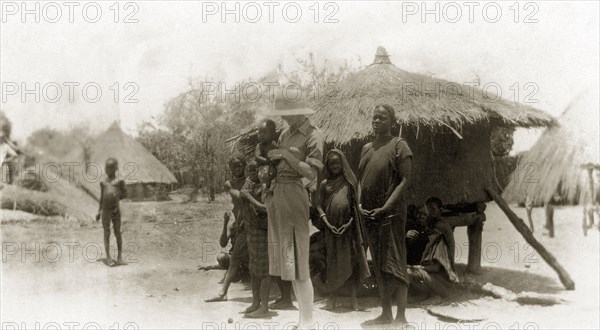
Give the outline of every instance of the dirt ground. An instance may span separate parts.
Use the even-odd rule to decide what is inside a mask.
[[[98,223],[80,223],[57,218],[39,218],[3,210],[2,216],[1,329],[67,329],[71,328],[150,329],[258,329],[291,328],[299,313],[295,310],[274,312],[268,320],[248,320],[238,313],[252,301],[248,285],[236,283],[230,287],[228,302],[206,303],[202,300],[218,291],[223,270],[199,271],[198,266],[215,264],[217,254],[223,251],[218,245],[223,212],[232,208],[226,196],[219,196],[216,202],[209,203],[202,196],[197,203],[182,204],[176,195],[174,201],[165,202],[122,203],[126,266],[110,268],[97,260],[102,257],[102,226]],[[425,304],[411,304],[406,314],[414,329],[564,329],[599,329],[599,231],[591,230],[585,238],[581,228],[581,208],[567,207],[555,211],[556,237],[552,239],[542,235],[544,209],[534,209],[535,235],[570,273],[576,284],[576,291],[564,291],[555,273],[521,237],[494,203],[489,203],[483,237],[482,272],[476,275],[460,275],[483,284],[489,282],[517,292],[528,291],[552,294],[564,299],[564,303],[548,307],[527,305],[468,294],[444,307],[462,319],[478,321],[455,323],[430,315]],[[361,298],[360,303],[368,310],[361,312],[343,310],[328,312],[321,309],[325,303],[322,297],[315,297],[315,317],[319,329],[360,329],[360,322],[377,316],[380,311],[376,297]],[[465,264],[467,259],[466,229],[458,228],[456,232],[458,263]],[[514,207],[515,212],[525,220],[525,209]]]

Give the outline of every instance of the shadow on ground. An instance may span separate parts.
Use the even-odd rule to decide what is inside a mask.
[[[472,274],[466,273],[466,265],[460,263],[457,267],[457,271],[463,283],[476,283],[482,285],[488,283],[505,288],[515,293],[526,292],[533,292],[551,294],[556,294],[564,291],[564,288],[553,278],[524,271],[518,271],[504,268],[492,267],[482,267],[481,271],[476,274]]]

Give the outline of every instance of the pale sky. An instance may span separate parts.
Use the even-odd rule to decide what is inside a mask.
[[[361,60],[364,65],[372,62],[377,45],[385,46],[395,65],[407,71],[430,74],[459,83],[472,82],[478,74],[482,85],[493,81],[501,87],[503,97],[513,100],[515,83],[519,84],[521,102],[531,91],[539,102],[531,105],[557,116],[578,92],[586,88],[598,89],[600,73],[599,66],[599,5],[597,1],[538,1],[527,7],[521,1],[518,19],[514,2],[496,2],[487,6],[487,17],[482,14],[484,2],[473,8],[473,22],[469,21],[469,7],[462,2],[455,2],[462,12],[456,23],[450,23],[456,16],[455,7],[439,2],[440,23],[431,15],[421,18],[420,2],[393,2],[339,1],[327,8],[320,2],[319,24],[314,22],[313,2],[295,2],[303,11],[297,23],[286,22],[282,13],[283,3],[274,9],[273,22],[269,22],[269,7],[263,2],[255,2],[263,15],[257,23],[247,22],[254,17],[253,7],[247,7],[248,16],[241,16],[239,24],[231,14],[222,23],[220,13],[204,18],[202,3],[190,1],[135,1],[138,11],[129,18],[138,19],[137,23],[122,22],[136,7],[120,3],[118,23],[113,22],[116,7],[110,8],[114,2],[95,1],[103,11],[97,23],[86,22],[83,18],[94,19],[95,9],[87,7],[87,16],[82,13],[83,4],[73,9],[73,22],[69,22],[69,8],[59,1],[62,15],[55,24],[45,20],[55,20],[57,8],[40,6],[40,22],[31,14],[22,19],[20,7],[14,15],[12,4],[19,6],[21,2],[2,1],[0,77],[2,84],[2,108],[13,123],[14,138],[22,141],[35,130],[43,127],[64,128],[86,123],[96,133],[118,118],[125,130],[133,135],[138,124],[160,114],[166,101],[186,89],[188,77],[210,76],[231,83],[250,77],[257,78],[274,69],[278,63],[290,63],[295,55],[304,57],[310,52],[332,61]],[[82,87],[91,81],[101,88],[102,95],[96,104],[82,98]],[[516,135],[515,152],[528,148],[539,133],[519,131]],[[134,96],[138,103],[124,103],[123,98],[135,89],[124,89],[127,82],[133,82],[139,89]],[[40,83],[40,103],[32,93],[22,102],[22,87],[34,90],[36,82]],[[43,96],[54,97],[56,85],[61,86],[62,98],[56,103],[47,102]],[[337,7],[336,23],[324,23],[325,16]],[[75,82],[73,103],[68,98],[69,89],[64,82]],[[119,103],[113,102],[115,83],[119,83]],[[486,22],[494,19],[497,6],[503,10],[496,23]],[[427,2],[428,9],[434,9],[436,2]],[[294,17],[290,4],[287,19]],[[408,15],[414,4],[418,13]],[[19,88],[14,96],[11,91],[15,85]],[[535,83],[528,89],[524,89],[525,83]],[[242,14],[245,3],[239,2]],[[87,94],[94,98],[93,88]],[[229,8],[234,8],[235,3],[228,3]],[[525,19],[538,22],[525,23]]]

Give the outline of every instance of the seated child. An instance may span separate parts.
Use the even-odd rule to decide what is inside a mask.
[[[415,265],[420,264],[423,253],[428,242],[427,227],[427,219],[428,213],[427,208],[424,204],[418,207],[411,205],[410,211],[405,230],[406,230],[407,264],[410,265]]]
[[[442,201],[438,198],[433,197],[427,200],[426,204],[428,215],[426,222],[428,227],[425,232],[419,233],[419,235],[427,235],[428,239],[428,243],[423,252],[420,265],[409,266],[408,271],[410,283],[410,288],[430,294],[436,294],[445,299],[452,294],[454,287],[454,283],[458,283],[458,277],[455,272],[454,259],[454,241],[452,227],[441,217]]]
[[[259,179],[261,183],[265,184],[269,189],[271,181],[276,175],[276,166],[278,162],[271,161],[267,157],[267,155],[270,150],[277,149],[276,136],[276,126],[273,120],[267,119],[263,119],[258,124],[258,136],[259,142],[256,146],[255,153],[255,158],[259,168]]]

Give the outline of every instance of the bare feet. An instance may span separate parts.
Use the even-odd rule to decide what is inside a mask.
[[[396,329],[400,329],[405,330],[403,329],[408,329],[410,326],[407,321],[405,317],[403,317],[400,319],[396,318],[392,323],[392,326]]]
[[[276,310],[280,310],[291,309],[295,308],[295,307],[291,301],[285,300],[278,300],[269,306],[270,309]]]
[[[109,267],[113,267],[117,265],[116,264],[114,260],[110,258],[108,258],[105,260],[105,264]]]
[[[269,313],[267,308],[259,308],[254,311],[246,315],[247,318],[265,318],[267,317]]]
[[[225,294],[219,294],[211,298],[210,298],[203,300],[206,302],[214,302],[227,301],[227,295]]]
[[[272,308],[273,306],[281,303],[283,299],[281,298],[277,298],[279,299],[276,299],[273,303],[269,305],[269,308]]]
[[[253,304],[247,308],[243,311],[244,314],[248,314],[254,312],[260,308],[260,304]]]
[[[377,318],[366,321],[362,323],[362,325],[367,326],[375,325],[388,324],[392,323],[394,320],[392,316],[390,315],[383,315],[383,314],[377,317]]]
[[[331,311],[335,309],[336,303],[336,298],[331,296],[327,299],[327,304],[322,309],[329,311]]]

